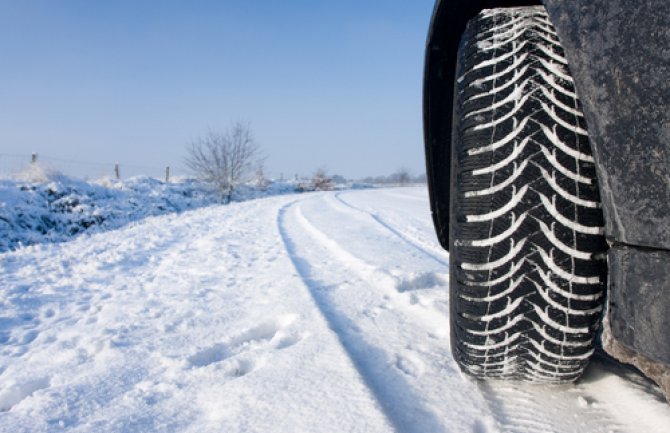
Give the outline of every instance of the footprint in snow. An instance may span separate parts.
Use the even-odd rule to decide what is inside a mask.
[[[280,350],[283,349],[290,347],[296,344],[300,341],[302,340],[303,336],[295,334],[291,334],[293,335],[288,335],[284,336],[277,342],[276,349]]]
[[[285,331],[296,319],[297,315],[284,315],[249,329],[226,342],[218,343],[203,349],[188,358],[189,364],[195,368],[206,367],[213,364],[227,362],[223,368],[232,376],[239,377],[247,374],[259,367],[266,354],[272,350],[278,350],[285,349],[298,343],[304,337]]]
[[[35,330],[30,330],[24,334],[21,340],[21,344],[25,345],[29,344],[35,340],[39,334],[39,332]]]
[[[400,279],[396,286],[397,291],[401,293],[426,289],[448,285],[448,278],[438,273],[432,272],[426,272],[424,273],[413,273],[405,277]]]
[[[397,355],[396,360],[396,367],[404,373],[412,377],[418,378],[424,374],[425,368],[424,364],[420,357],[416,353],[409,351],[404,351],[406,352]]]
[[[47,388],[50,386],[50,379],[46,377],[45,378],[41,378],[11,385],[6,387],[0,388],[0,412],[8,411],[22,401],[29,397],[34,393],[39,390]]]

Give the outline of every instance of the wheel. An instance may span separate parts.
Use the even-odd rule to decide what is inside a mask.
[[[594,163],[582,112],[560,43],[543,7],[485,10],[469,22],[461,42],[455,91],[450,216],[450,294],[452,353],[463,371],[480,378],[508,378],[548,382],[571,382],[581,375],[593,350],[603,305],[606,270],[603,222]]]

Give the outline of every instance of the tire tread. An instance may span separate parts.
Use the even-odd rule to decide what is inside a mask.
[[[573,381],[581,375],[593,351],[602,308],[605,277],[603,222],[594,163],[586,130],[586,124],[561,45],[542,6],[485,10],[469,23],[462,40],[456,86],[454,155],[452,159],[451,264],[452,351],[462,370],[481,378],[509,378],[548,382]]]

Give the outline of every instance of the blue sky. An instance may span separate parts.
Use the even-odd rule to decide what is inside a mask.
[[[404,165],[416,175],[424,171],[421,122],[421,94],[424,44],[433,5],[433,0],[341,1],[257,1],[247,0],[195,1],[0,1],[0,155],[37,153],[57,158],[162,167],[182,165],[187,143],[210,130],[222,130],[237,120],[249,122],[267,157],[265,170],[274,175],[310,174],[319,167],[350,177],[387,174]]]

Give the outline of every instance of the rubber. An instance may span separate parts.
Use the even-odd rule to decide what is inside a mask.
[[[452,352],[462,370],[478,378],[506,378],[545,382],[571,382],[580,377],[593,351],[603,307],[606,278],[605,254],[607,247],[603,234],[603,221],[595,169],[584,118],[561,46],[542,6],[485,10],[469,22],[461,41],[455,90],[452,149],[450,221],[450,294]]]

